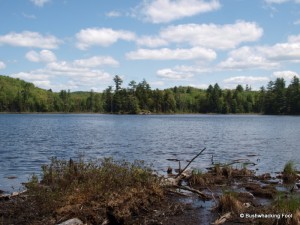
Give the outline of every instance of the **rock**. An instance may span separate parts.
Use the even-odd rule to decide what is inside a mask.
[[[84,223],[80,220],[78,218],[74,218],[69,220],[68,220],[62,223],[56,225],[84,225]]]

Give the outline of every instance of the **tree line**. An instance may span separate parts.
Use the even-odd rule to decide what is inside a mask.
[[[55,92],[38,88],[32,84],[19,79],[11,78],[7,76],[0,76],[0,112],[53,112],[78,113],[83,112],[124,114],[157,113],[216,113],[220,114],[237,113],[254,113],[284,115],[300,115],[300,85],[299,78],[294,77],[288,86],[283,78],[278,78],[274,81],[270,81],[266,87],[261,87],[260,91],[254,91],[248,86],[237,85],[236,89],[221,89],[218,84],[210,85],[206,90],[190,87],[179,86],[162,90],[156,89],[152,90],[149,84],[145,79],[140,82],[132,81],[125,87],[123,87],[123,81],[120,76],[116,75],[113,80],[114,85],[108,87],[101,93],[97,93],[92,90],[89,92],[72,92],[69,90],[62,90],[59,92]]]

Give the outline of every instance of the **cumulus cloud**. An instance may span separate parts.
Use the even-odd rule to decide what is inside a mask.
[[[224,87],[227,88],[234,88],[238,85],[251,85],[252,88],[257,89],[262,86],[266,84],[270,80],[268,77],[258,76],[234,76],[236,77],[231,77],[224,80],[223,83],[225,84]]]
[[[30,0],[33,4],[39,7],[43,7],[45,3],[46,4],[48,2],[50,2],[50,0]]]
[[[24,31],[22,33],[18,33],[12,32],[5,35],[1,35],[0,38],[0,45],[4,45],[5,44],[13,46],[24,47],[32,47],[41,48],[52,49],[57,48],[62,41],[52,35],[44,35],[44,36],[36,32]]]
[[[78,33],[76,35],[77,43],[77,47],[82,50],[85,50],[92,46],[96,45],[97,46],[107,47],[111,45],[119,40],[133,41],[135,39],[135,35],[133,32],[122,30],[114,30],[110,28],[86,28],[88,29],[83,29]]]
[[[298,35],[292,35],[288,37],[288,43],[300,43],[300,34]]]
[[[289,36],[288,38],[288,42],[282,43],[278,43],[272,46],[266,46],[258,47],[257,50],[263,54],[265,55],[265,57],[271,60],[282,61],[287,61],[289,60],[294,61],[292,60],[299,61],[300,59],[300,35],[296,36]]]
[[[6,64],[4,62],[0,61],[0,69],[5,69],[6,68]]]
[[[31,61],[32,62],[43,62],[47,63],[56,61],[56,57],[54,53],[52,51],[48,50],[41,50],[40,52],[32,51],[27,52],[25,56],[27,60]]]
[[[263,54],[259,54],[257,50],[255,48],[247,47],[249,46],[245,46],[238,49],[234,50],[229,53],[229,57],[225,60],[219,63],[218,67],[221,69],[229,69],[238,70],[256,68],[265,69],[269,69],[280,66],[279,65],[279,63],[268,60]]]
[[[89,67],[89,68],[93,67],[97,67],[105,65],[114,66],[118,66],[119,64],[119,62],[113,58],[109,56],[95,56],[90,58],[84,59],[75,60],[73,64],[76,66],[83,67]]]
[[[126,57],[131,60],[147,60],[145,59],[152,60],[187,60],[196,59],[213,60],[216,58],[216,54],[213,50],[200,47],[193,47],[195,48],[187,49],[171,49],[167,48],[157,49],[139,49],[136,51],[130,52],[126,54]]]
[[[152,48],[168,45],[168,41],[165,40],[159,37],[149,36],[143,36],[139,38],[136,41],[137,44],[141,46],[144,46]]]
[[[253,22],[238,21],[234,24],[217,25],[215,24],[187,24],[172,26],[167,27],[160,32],[160,36],[161,38],[170,42],[181,43],[187,43],[193,46],[204,46],[208,48],[217,49],[228,49],[237,47],[240,43],[257,41],[263,34],[263,29]]]
[[[65,61],[61,61],[59,62],[54,62],[47,64],[46,69],[47,73],[53,75],[57,75],[74,76],[78,76],[83,78],[86,77],[93,78],[100,77],[104,78],[109,77],[108,74],[108,73],[98,70],[94,70],[87,67],[83,67],[77,66],[79,67],[74,66],[74,63],[70,63]]]
[[[291,0],[265,0],[266,3],[271,4],[279,4],[284,3],[289,1]]]
[[[79,59],[72,61],[57,61],[55,56],[51,51],[43,50],[39,52],[31,51],[26,54],[26,58],[31,61],[36,62],[46,62],[44,68],[34,70],[27,72],[22,72],[14,74],[11,76],[18,78],[34,83],[36,86],[47,89],[51,88],[53,90],[58,91],[64,89],[78,90],[82,91],[83,90],[87,91],[91,89],[97,90],[104,89],[111,80],[112,79],[112,75],[96,67],[107,66],[117,66],[120,64],[116,60],[109,56],[95,56],[88,58],[83,59]]]
[[[192,73],[184,72],[177,71],[169,68],[165,69],[162,69],[157,71],[157,75],[162,78],[170,79],[175,80],[182,80],[187,79],[193,77],[193,75]]]
[[[43,72],[45,71],[40,69],[38,70],[37,70],[29,72],[20,72],[12,75],[12,77],[13,77],[25,80],[30,82],[37,81],[41,81],[39,82],[46,81],[49,79],[49,75],[47,75]]]
[[[264,1],[268,4],[280,4],[288,2],[291,2],[300,3],[300,0],[266,0]]]
[[[273,76],[277,78],[283,78],[287,81],[291,81],[293,78],[294,77],[298,77],[299,79],[299,74],[297,72],[291,71],[277,71],[273,73]]]
[[[96,69],[92,69],[87,67],[74,66],[74,62],[59,61],[61,62],[53,62],[46,64],[45,68],[34,70],[27,72],[22,72],[14,74],[11,76],[18,78],[34,83],[36,86],[47,89],[51,88],[56,91],[63,89],[80,90],[85,90],[87,91],[91,89],[91,87],[95,87],[95,85],[99,87],[104,84],[109,82],[112,76],[108,73],[104,71]],[[60,78],[58,83],[56,78]]]
[[[277,67],[281,66],[282,63],[287,62],[297,63],[300,62],[300,35],[294,35],[288,37],[288,41],[283,43],[278,43],[273,45],[255,46],[252,47],[246,46],[233,50],[228,54],[228,58],[220,63],[219,63],[218,67],[222,69],[238,69],[236,70],[245,69],[250,69],[254,68],[265,69],[273,69]]]
[[[190,17],[202,13],[213,11],[219,9],[221,5],[218,0],[212,0],[208,1],[202,0],[144,0],[142,4],[137,8],[138,14],[147,21],[154,23],[165,23],[180,19],[186,17]]]

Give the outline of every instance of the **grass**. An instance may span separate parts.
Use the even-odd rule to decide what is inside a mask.
[[[232,192],[226,192],[220,197],[218,206],[217,208],[219,212],[224,213],[231,212],[235,213],[239,213],[243,210],[243,206],[242,202],[239,201],[237,197],[236,193]]]
[[[283,181],[286,183],[291,183],[295,181],[297,177],[297,171],[295,165],[293,161],[290,161],[286,163],[284,167],[283,174]]]
[[[43,172],[40,180],[34,174],[26,186],[28,190],[26,194],[27,196],[25,200],[20,200],[15,206],[14,210],[6,212],[1,216],[14,224],[56,224],[65,220],[76,217],[88,224],[102,224],[104,220],[108,220],[114,224],[131,224],[136,218],[136,214],[140,217],[152,207],[160,203],[164,197],[163,189],[159,185],[160,181],[153,173],[151,169],[145,167],[143,162],[137,161],[133,163],[129,163],[124,161],[114,161],[112,158],[87,162],[80,160],[78,162],[61,160],[52,157],[51,164],[42,167]]]
[[[294,195],[286,196],[286,194],[284,193],[279,193],[274,204],[274,207],[279,211],[285,213],[295,213],[296,211],[300,209],[300,199],[299,195]]]

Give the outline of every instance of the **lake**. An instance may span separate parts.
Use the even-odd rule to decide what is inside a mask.
[[[300,117],[296,116],[231,115],[112,115],[90,114],[0,114],[0,189],[8,192],[20,190],[20,182],[26,182],[32,173],[41,174],[41,165],[49,163],[49,159],[54,156],[65,159],[76,158],[82,154],[88,159],[111,157],[132,161],[136,159],[145,161],[147,165],[151,165],[159,172],[164,172],[168,166],[178,168],[177,163],[171,162],[166,159],[173,158],[183,160],[183,166],[202,149],[206,147],[205,153],[194,161],[191,166],[202,170],[211,165],[211,158],[212,154],[215,162],[227,163],[237,159],[248,159],[256,163],[257,173],[282,171],[284,165],[288,160],[293,160],[299,168],[300,164],[299,144],[300,136]]]

